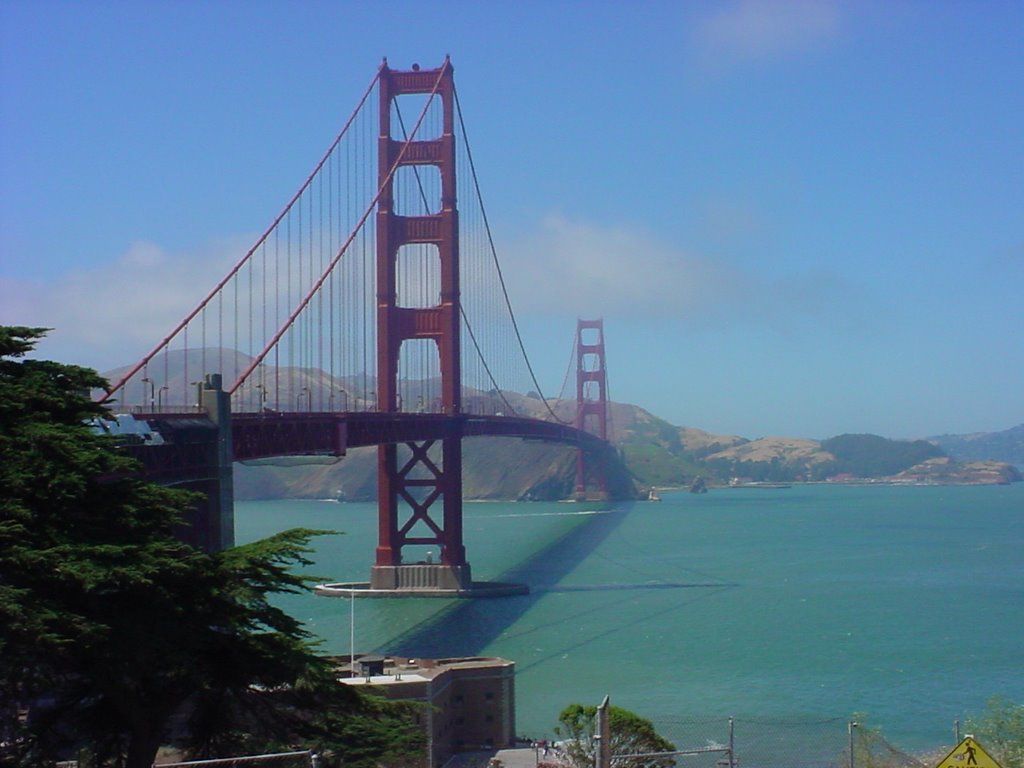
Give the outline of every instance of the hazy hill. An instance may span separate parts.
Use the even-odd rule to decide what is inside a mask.
[[[951,457],[959,461],[999,461],[1015,465],[1018,469],[1024,471],[1024,423],[1012,428],[998,432],[978,433],[959,435],[942,435],[928,439],[937,445]]]
[[[997,462],[961,462],[952,460],[935,444],[922,440],[913,441],[893,440],[871,434],[845,434],[822,441],[771,437],[740,444],[707,457],[704,463],[713,478],[720,480],[725,476],[750,481],[788,482],[793,481],[877,481],[910,484],[986,484],[1016,482],[1022,478],[1013,465]]]
[[[687,486],[700,476],[712,484],[724,484],[733,479],[782,482],[835,479],[887,479],[894,482],[1009,482],[1020,478],[1018,473],[998,462],[1024,467],[1024,424],[1004,432],[941,436],[925,441],[895,441],[873,435],[842,435],[822,441],[787,437],[765,437],[753,440],[733,435],[717,435],[692,427],[677,427],[637,406],[612,402],[608,420],[609,436],[625,466],[615,472],[611,482],[618,497],[631,495],[634,483],[638,488]],[[575,452],[571,447],[510,439],[473,438],[464,445],[464,489],[467,499],[556,499],[571,497],[575,479]],[[376,455],[373,449],[352,450],[343,460],[287,460],[237,468],[235,489],[240,498],[288,497],[370,499],[376,496]],[[375,380],[370,376],[332,377],[317,369],[262,366],[261,383],[239,393],[247,407],[260,404],[248,401],[260,397],[264,406],[282,410],[373,408]],[[128,401],[144,402],[148,396],[167,406],[190,402],[195,398],[192,379],[213,359],[236,375],[252,361],[247,355],[224,349],[200,349],[161,355],[146,371],[138,373],[128,390]],[[538,395],[465,390],[464,404],[477,412],[515,412],[545,419],[553,413],[564,422],[575,416],[575,401],[543,401]],[[436,380],[402,382],[406,405],[432,397],[439,384]],[[122,368],[104,374],[114,382],[128,369]]]
[[[240,388],[238,396],[249,411],[267,407],[277,410],[318,410],[334,407],[364,410],[372,407],[376,379],[366,376],[333,377],[320,369],[264,364],[252,376],[249,385]],[[193,405],[196,400],[196,384],[206,370],[216,369],[224,371],[224,388],[229,389],[234,381],[254,360],[249,355],[229,349],[215,348],[174,350],[156,356],[147,367],[137,373],[126,385],[118,400],[130,406],[149,403],[158,399],[161,406]],[[112,384],[117,383],[130,369],[129,365],[102,373]]]
[[[768,437],[753,440],[731,435],[716,435],[690,427],[676,427],[637,406],[614,404],[610,428],[614,442],[633,481],[640,487],[686,487],[698,477],[722,486],[735,479],[748,482],[851,481],[881,481],[906,484],[1001,483],[1020,481],[1020,473],[1006,463],[987,461],[960,462],[950,458],[932,442],[892,440],[875,435],[841,435],[821,442],[802,438]],[[467,499],[558,499],[571,497],[575,476],[575,454],[572,447],[511,439],[475,438],[464,442],[464,490]],[[376,455],[374,449],[357,449],[340,461],[295,466],[295,459],[284,461],[278,466],[238,467],[235,492],[241,499],[282,497],[372,499],[376,497]],[[615,481],[619,494],[627,495],[629,478],[619,476]],[[569,410],[572,404],[560,404],[556,410]],[[545,408],[539,400],[532,407]]]
[[[735,445],[707,456],[704,463],[711,477],[718,480],[735,478],[754,481],[769,481],[774,482],[813,479],[821,479],[833,473],[824,468],[834,465],[835,457],[823,449],[820,443],[812,440],[780,437],[765,437]]]
[[[463,441],[463,493],[465,498],[483,500],[558,500],[572,497],[575,483],[576,455],[573,446],[508,438],[474,437]],[[308,460],[284,459],[235,465],[235,497],[242,499],[284,498],[324,498],[360,501],[375,499],[377,494],[377,454],[375,448],[353,449],[342,459],[312,458]],[[613,498],[633,498],[637,492],[632,477],[621,463],[610,468],[609,491]]]
[[[1020,473],[1008,464],[996,462],[957,462],[930,442],[890,440],[876,435],[841,435],[821,442],[799,438],[769,437],[751,440],[735,436],[714,435],[694,428],[678,428],[635,406],[616,404],[613,410],[615,442],[626,468],[613,476],[614,491],[619,498],[632,495],[631,482],[640,488],[689,486],[699,475],[711,484],[724,485],[735,479],[748,482],[863,481],[920,484],[1006,483],[1020,480]],[[471,438],[464,441],[464,491],[466,499],[564,499],[572,496],[575,477],[575,450],[570,446],[503,438]],[[376,451],[371,448],[354,450],[341,460],[293,459],[236,468],[236,496],[246,499],[286,497],[367,500],[376,499]]]
[[[943,450],[925,440],[909,441],[891,440],[876,435],[864,434],[845,434],[822,441],[821,448],[835,457],[834,467],[830,468],[834,474],[838,472],[863,477],[881,477],[894,475],[928,460],[944,456]]]

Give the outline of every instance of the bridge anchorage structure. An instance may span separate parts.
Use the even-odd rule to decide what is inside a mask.
[[[526,586],[473,580],[463,538],[462,439],[478,435],[561,442],[578,448],[577,497],[607,497],[601,455],[607,456],[607,386],[601,321],[581,321],[578,331],[578,413],[574,422],[561,421],[543,396],[519,413],[507,395],[521,383],[540,391],[520,341],[490,236],[460,115],[451,62],[436,69],[393,70],[384,62],[343,129],[309,177],[264,234],[194,310],[100,397],[122,411],[117,428],[130,436],[125,445],[155,481],[196,489],[207,496],[180,535],[192,544],[211,551],[233,546],[232,466],[238,462],[279,461],[281,457],[341,457],[351,448],[374,447],[377,454],[378,538],[368,582],[321,585],[320,594],[354,596],[493,596],[524,593]],[[414,126],[407,132],[399,102],[424,105]],[[471,193],[459,209],[457,180],[464,169],[472,173]],[[530,378],[512,382],[516,360],[524,361]],[[551,419],[537,417],[539,402]]]

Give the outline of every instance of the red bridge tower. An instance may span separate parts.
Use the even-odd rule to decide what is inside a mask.
[[[587,431],[603,440],[607,440],[608,411],[606,367],[603,328],[603,319],[589,320],[579,319],[577,325],[577,405],[576,428],[581,431]],[[608,493],[605,468],[592,466],[586,453],[581,448],[577,450],[577,464],[575,496],[578,501],[588,497],[587,480],[596,481],[596,497],[607,500]]]
[[[441,407],[447,416],[457,416],[461,410],[458,214],[456,204],[456,177],[453,67],[447,59],[441,68],[430,70],[396,71],[383,64],[380,75],[380,132],[378,143],[380,197],[377,212],[377,360],[378,409],[391,414],[399,411],[398,385],[399,359],[403,341],[429,338],[437,345],[441,378]],[[472,584],[463,542],[461,490],[461,420],[449,418],[450,434],[440,440],[440,452],[430,450],[436,441],[405,443],[406,450],[393,443],[378,447],[379,536],[370,587],[377,589],[431,588],[466,589]],[[412,244],[427,244],[436,248],[440,272],[440,304],[428,307],[399,306],[396,281],[400,248]],[[393,139],[391,121],[393,100],[405,94],[430,94],[441,103],[443,127],[441,136],[409,142]],[[401,215],[395,211],[394,180],[402,166],[436,166],[441,178],[440,210],[417,216]],[[402,550],[407,545],[435,545],[441,562],[428,567],[403,565]],[[430,514],[437,501],[444,511],[440,520]]]

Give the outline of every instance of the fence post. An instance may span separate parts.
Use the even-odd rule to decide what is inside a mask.
[[[730,716],[729,721],[729,768],[736,768],[736,764],[734,748],[734,718]]]
[[[597,742],[597,748],[595,752],[595,768],[610,768],[611,761],[610,726],[608,715],[609,705],[609,696],[606,695],[596,712],[596,733],[594,738]]]
[[[849,743],[849,768],[855,768],[854,749],[854,738],[853,733],[858,724],[854,721],[850,721],[848,725]]]

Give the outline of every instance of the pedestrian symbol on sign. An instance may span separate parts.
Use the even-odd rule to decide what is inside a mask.
[[[978,768],[1002,768],[997,761],[990,756],[971,736],[966,736],[935,768],[967,768],[971,766]]]

